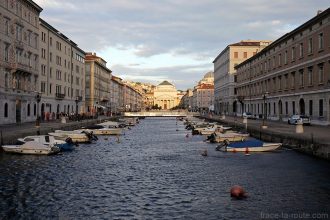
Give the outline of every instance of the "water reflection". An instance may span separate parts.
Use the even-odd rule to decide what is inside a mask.
[[[0,215],[5,218],[42,219],[48,218],[109,219],[259,219],[261,213],[325,212],[330,210],[330,182],[329,163],[286,150],[276,153],[251,154],[248,158],[242,154],[225,153],[214,151],[215,145],[205,143],[201,136],[186,136],[187,132],[180,121],[176,126],[176,119],[143,119],[140,124],[127,131],[118,144],[115,137],[100,137],[97,143],[89,145],[81,145],[74,151],[54,156],[42,156],[0,155]],[[230,187],[237,184],[242,185],[248,192],[250,198],[240,201],[232,200],[229,194]],[[208,149],[208,157],[202,157],[199,152],[203,149]]]

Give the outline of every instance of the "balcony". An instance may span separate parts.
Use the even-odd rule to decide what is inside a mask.
[[[58,100],[63,100],[65,98],[65,94],[59,93],[55,93],[55,98]]]

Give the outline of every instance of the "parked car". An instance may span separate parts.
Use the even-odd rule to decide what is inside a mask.
[[[305,115],[292,115],[288,120],[288,124],[296,124],[300,121],[305,125],[309,125],[311,124],[310,117],[309,117]]]
[[[244,117],[242,118],[255,119],[257,118],[256,115],[251,114],[253,113],[248,112],[244,112],[242,116]]]

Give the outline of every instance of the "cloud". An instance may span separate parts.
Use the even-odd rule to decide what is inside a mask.
[[[106,55],[112,69],[117,65],[133,67],[129,64],[140,64],[144,69],[149,61],[149,66],[159,64],[158,68],[154,67],[154,71],[160,71],[166,61],[166,67],[172,64],[179,69],[172,69],[178,74],[166,75],[180,80],[180,74],[186,74],[181,67],[195,64],[208,63],[207,70],[213,69],[212,61],[227,45],[245,39],[251,39],[274,40],[315,16],[318,9],[325,9],[329,7],[328,0],[280,0],[274,1],[254,0],[247,1],[243,0],[164,0],[160,1],[148,0],[133,1],[129,0],[98,0],[94,1],[80,0],[35,0],[44,9],[40,16],[79,45],[83,50],[100,52],[112,48],[125,52],[125,56],[120,56],[121,61],[110,53]],[[199,73],[194,72],[200,79],[204,73],[202,68]],[[195,79],[191,80],[185,78],[192,88]],[[178,65],[178,60],[183,61],[182,66]],[[156,58],[164,59],[159,63]],[[160,73],[152,72],[154,76]]]

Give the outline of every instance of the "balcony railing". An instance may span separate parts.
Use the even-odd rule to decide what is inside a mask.
[[[65,98],[65,94],[59,93],[55,93],[55,98],[59,100],[61,100]]]

